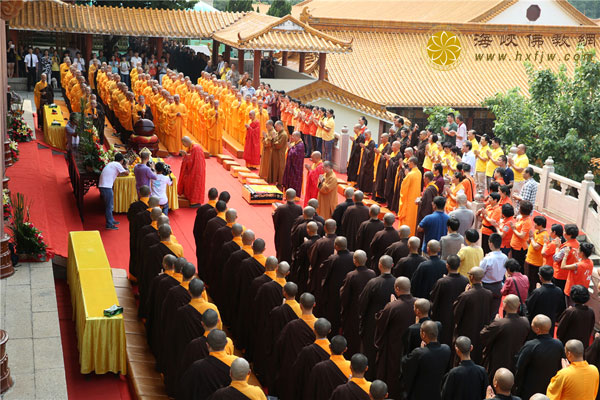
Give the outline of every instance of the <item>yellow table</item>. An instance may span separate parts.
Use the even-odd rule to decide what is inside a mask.
[[[132,172],[129,176],[119,177],[115,180],[113,187],[114,205],[114,212],[119,213],[126,213],[132,203],[138,200],[135,177]],[[167,196],[169,204],[169,211],[178,209],[179,207],[177,191],[177,178],[172,174],[172,185],[167,187]]]
[[[103,310],[115,304],[119,305],[112,277],[112,272],[98,231],[86,231],[84,232],[71,232],[69,236],[69,250],[67,268],[67,277],[71,294],[73,310],[73,317],[76,323],[80,366],[80,372],[84,374],[92,372],[99,374],[110,372],[126,374],[127,368],[125,331],[123,315],[104,317]]]
[[[43,108],[43,112],[44,122],[43,129],[46,143],[54,147],[62,150],[66,150],[66,135],[65,128],[66,124],[60,107],[56,106],[56,108],[50,108],[47,104]],[[56,110],[55,114],[51,113]],[[55,121],[58,123],[53,125]]]

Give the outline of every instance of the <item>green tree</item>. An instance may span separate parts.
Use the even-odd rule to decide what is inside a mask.
[[[225,11],[234,12],[240,12],[253,11],[252,0],[229,0],[229,1],[226,7]]]
[[[453,108],[444,106],[436,106],[432,107],[425,107],[423,110],[424,113],[428,115],[428,124],[427,128],[431,128],[436,134],[441,134],[441,128],[446,125],[447,121],[447,115],[450,113],[459,114]]]
[[[600,65],[593,50],[584,52],[580,47],[577,51],[580,57],[575,63],[573,76],[567,75],[564,64],[557,73],[549,69],[539,70],[526,63],[526,68],[530,89],[530,98],[525,97],[516,88],[504,93],[499,93],[485,100],[482,104],[495,114],[494,134],[502,139],[507,149],[522,142],[529,147],[527,152],[531,162],[540,165],[550,156],[554,158],[556,172],[580,182],[587,171],[593,169],[590,163],[591,158],[600,155],[600,140],[598,140],[598,126],[600,126]]]
[[[592,0],[569,0],[570,3],[589,18],[600,18],[600,2]]]
[[[267,10],[267,15],[278,17],[283,17],[291,13],[292,6],[290,2],[286,0],[274,0],[271,5],[268,11]]]
[[[100,6],[127,7],[147,8],[166,9],[190,9],[194,7],[198,0],[123,0],[119,1],[109,0],[76,0],[76,4]]]

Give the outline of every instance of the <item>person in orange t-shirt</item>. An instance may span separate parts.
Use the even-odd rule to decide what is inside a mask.
[[[574,264],[577,260],[577,251],[579,248],[579,244],[577,237],[579,234],[579,228],[574,224],[566,224],[564,227],[564,236],[566,241],[559,246],[558,250],[554,256],[554,265],[553,263],[554,272],[553,283],[564,291],[569,271],[561,268],[563,258],[567,257],[566,264],[569,265]]]
[[[529,293],[535,289],[537,283],[539,283],[539,268],[544,264],[544,257],[542,254],[542,250],[549,235],[546,229],[547,220],[544,216],[538,215],[533,218],[534,232],[530,240],[524,268],[530,284],[529,289]]]
[[[554,266],[554,256],[558,247],[562,244],[564,240],[563,235],[563,226],[559,224],[553,224],[550,231],[549,236],[545,238],[545,242],[542,251],[542,255],[544,258],[544,265]]]
[[[494,226],[494,221],[498,222],[501,217],[501,209],[498,205],[501,196],[497,193],[489,193],[487,206],[479,211],[478,214],[482,219],[482,226],[481,230],[482,236],[482,248],[485,254],[489,253],[491,250],[488,243],[490,234],[497,232]]]
[[[533,208],[533,204],[527,200],[520,203],[520,218],[518,218],[516,223],[511,223],[510,225],[513,230],[513,236],[511,240],[512,258],[516,259],[523,268],[527,252],[529,238],[533,235],[533,223],[531,215]]]
[[[498,232],[502,237],[502,241],[501,250],[506,256],[510,255],[511,248],[510,243],[512,239],[513,235],[513,231],[510,225],[515,222],[514,215],[514,208],[509,204],[505,204],[501,206],[502,218],[499,223],[495,225],[498,230]]]
[[[581,244],[579,248],[578,255],[579,261],[572,264],[568,264],[567,257],[563,258],[560,269],[564,270],[568,270],[568,275],[564,291],[564,292],[568,297],[572,286],[576,285],[580,285],[585,288],[589,288],[593,269],[593,263],[589,258],[594,250],[594,245],[586,242]]]

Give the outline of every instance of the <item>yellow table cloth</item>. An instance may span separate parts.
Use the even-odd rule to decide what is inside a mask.
[[[66,124],[60,107],[51,108],[46,104],[43,109],[43,116],[44,120],[43,129],[46,143],[54,147],[62,150],[66,150],[66,135],[65,128]],[[60,125],[52,125],[55,121]],[[57,112],[54,115],[52,112],[53,110]]]
[[[132,172],[129,176],[117,177],[113,186],[113,192],[114,212],[119,213],[126,213],[132,203],[138,200],[135,177]],[[173,175],[171,175],[173,184],[167,187],[167,196],[169,204],[169,210],[175,210],[179,208],[177,189],[177,178]]]
[[[98,231],[82,231],[80,232],[70,232],[67,268],[67,278],[69,285],[73,310],[73,317],[76,323],[81,373],[95,372],[99,374],[110,372],[126,374],[126,348],[124,322],[122,315],[111,317],[104,317],[103,310],[118,302],[112,276],[112,271]]]

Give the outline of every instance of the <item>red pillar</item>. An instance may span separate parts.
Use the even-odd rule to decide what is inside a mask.
[[[305,71],[305,63],[306,53],[301,52],[299,55],[299,73],[304,73]]]
[[[254,63],[253,79],[254,85],[255,88],[259,86],[260,82],[260,69],[261,63],[262,51],[258,50],[255,50],[253,59]]]
[[[155,39],[156,41],[156,53],[158,58],[160,59],[161,55],[162,57],[163,49],[163,38],[161,37]]]
[[[212,61],[213,68],[217,66],[216,65],[218,58],[218,51],[220,43],[217,41],[213,39],[213,44],[211,61]]]
[[[85,53],[84,58],[88,64],[91,59],[91,56],[93,44],[93,38],[91,34],[85,34]]]
[[[325,80],[326,74],[326,53],[319,53],[319,74],[318,79],[321,80]]]
[[[283,51],[282,54],[282,66],[287,66],[288,62],[288,53],[287,51]]]
[[[231,64],[231,59],[230,61],[231,55],[231,47],[227,45],[225,47],[224,57],[224,61],[229,62],[227,63]]]
[[[238,48],[238,70],[241,76],[242,75],[244,74],[244,64],[245,64],[244,60],[245,56],[245,51],[243,50],[239,50]]]

